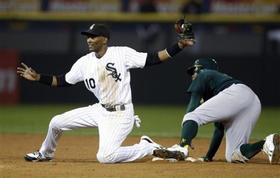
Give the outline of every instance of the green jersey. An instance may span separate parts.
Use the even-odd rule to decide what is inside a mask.
[[[221,91],[233,84],[236,83],[242,83],[241,81],[237,80],[226,74],[219,72],[215,70],[201,69],[198,73],[196,77],[192,82],[188,89],[188,93],[192,93],[191,100],[189,104],[187,112],[189,112],[193,110],[200,105],[200,101],[202,97],[204,101],[205,101],[212,97],[216,95]]]

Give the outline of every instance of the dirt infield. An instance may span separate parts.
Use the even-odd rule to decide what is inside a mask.
[[[154,178],[189,177],[193,178],[200,177],[206,177],[249,178],[273,178],[280,177],[280,164],[274,165],[269,165],[265,154],[260,153],[247,164],[236,164],[226,163],[224,156],[224,142],[216,156],[214,162],[208,163],[197,162],[193,163],[189,162],[179,162],[173,163],[165,161],[160,161],[152,162],[152,155],[143,159],[132,163],[108,164],[102,164],[98,163],[96,156],[98,145],[98,137],[94,136],[73,136],[65,135],[61,137],[57,150],[54,161],[50,162],[35,163],[25,162],[23,158],[24,154],[38,149],[45,136],[43,135],[5,135],[0,135],[0,177],[10,177],[14,178],[21,177],[26,177],[30,178],[35,177],[73,177],[77,178],[86,177],[90,177],[105,178],[110,177],[115,178],[119,177],[126,178],[143,178],[156,177]],[[191,155],[195,157],[201,156],[207,151],[209,140],[201,139],[195,139],[193,143],[196,149],[191,151]],[[166,146],[170,146],[178,142],[178,139],[162,138],[152,138],[157,142]],[[125,141],[124,145],[130,145],[139,142],[139,138],[134,137],[130,137]]]

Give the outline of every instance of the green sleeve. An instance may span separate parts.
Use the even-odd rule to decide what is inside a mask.
[[[202,97],[200,94],[196,93],[192,93],[190,101],[187,107],[187,111],[186,111],[187,113],[192,111],[196,109],[200,104],[200,101]]]
[[[214,123],[215,128],[214,133],[212,137],[211,143],[210,145],[207,153],[206,156],[209,160],[213,160],[212,159],[216,153],[222,141],[224,134],[224,127],[222,123],[216,123],[218,122]]]

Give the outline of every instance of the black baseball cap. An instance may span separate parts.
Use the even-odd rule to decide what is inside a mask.
[[[109,40],[110,36],[110,33],[108,27],[104,24],[92,24],[87,31],[85,31],[81,32],[82,35],[91,36],[103,36],[108,38]]]

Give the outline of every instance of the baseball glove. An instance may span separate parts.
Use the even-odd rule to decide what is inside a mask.
[[[188,22],[185,22],[185,19],[179,19],[174,25],[175,30],[179,38],[179,40],[188,40],[195,41],[194,32],[193,34],[192,28],[192,24]]]

